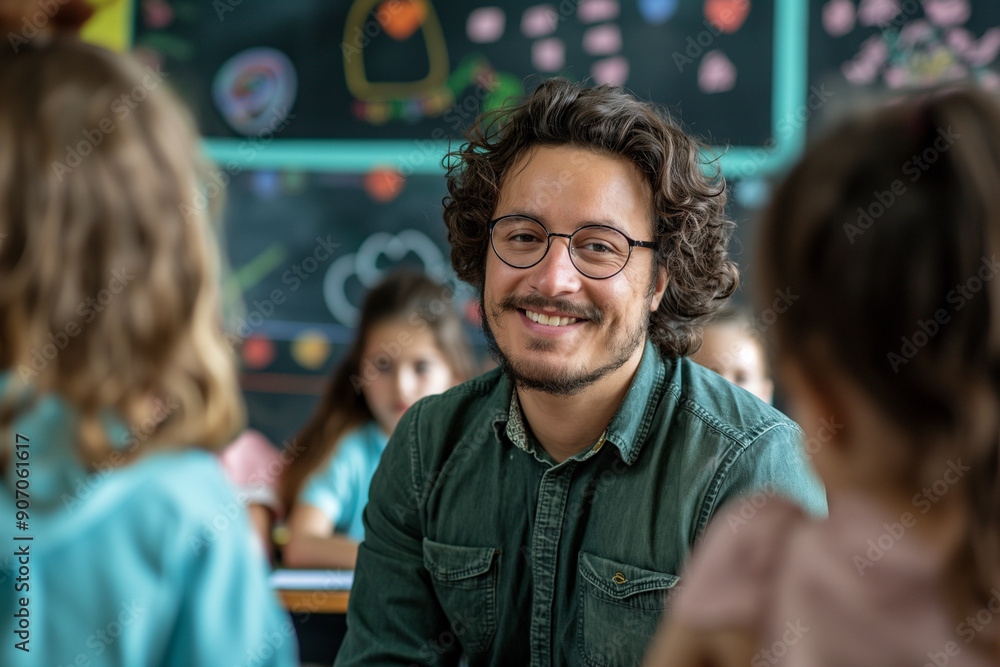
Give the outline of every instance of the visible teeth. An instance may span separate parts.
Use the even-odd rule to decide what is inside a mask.
[[[577,322],[577,318],[550,316],[543,314],[534,312],[529,310],[525,310],[527,317],[533,321],[540,324],[550,326],[563,326],[575,323]]]

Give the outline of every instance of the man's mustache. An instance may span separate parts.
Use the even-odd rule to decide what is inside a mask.
[[[497,305],[499,310],[507,310],[528,309],[538,312],[542,312],[546,310],[555,310],[567,316],[579,319],[586,319],[599,324],[603,319],[603,314],[601,310],[590,304],[580,304],[564,299],[555,299],[547,298],[537,294],[528,294],[524,295],[509,295],[500,300]]]

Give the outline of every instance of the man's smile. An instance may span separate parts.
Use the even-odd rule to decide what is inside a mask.
[[[580,321],[575,317],[561,316],[558,314],[547,314],[525,309],[520,310],[527,318],[536,323],[552,327],[566,326]]]

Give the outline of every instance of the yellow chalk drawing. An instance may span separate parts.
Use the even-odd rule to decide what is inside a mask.
[[[356,0],[349,10],[345,26],[343,46],[346,82],[349,90],[357,100],[374,103],[406,100],[420,97],[434,99],[439,106],[448,96],[441,93],[449,75],[449,61],[442,27],[433,7],[428,0],[409,0],[424,4],[425,13],[420,26],[428,54],[429,68],[428,75],[419,81],[409,82],[372,82],[366,78],[364,64],[364,50],[369,40],[365,24],[371,11],[382,0]]]

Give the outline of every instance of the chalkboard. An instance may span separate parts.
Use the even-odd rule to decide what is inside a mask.
[[[366,292],[383,273],[401,265],[421,269],[456,289],[456,307],[466,320],[468,333],[481,360],[486,360],[485,344],[478,328],[478,296],[472,288],[456,280],[450,266],[441,202],[446,190],[442,176],[418,175],[403,179],[389,173],[380,175],[258,170],[229,174],[223,242],[231,269],[227,286],[227,331],[239,348],[242,364],[241,381],[252,425],[277,443],[294,435],[310,414],[331,370],[337,365],[353,339],[357,312]],[[768,195],[762,180],[733,183],[728,214],[738,225],[732,248],[735,259],[745,265],[744,249],[752,236],[754,211]]]
[[[776,32],[796,29],[793,21],[778,21],[778,7],[801,7],[801,0],[754,1],[744,0],[553,0],[539,3],[509,0],[462,4],[462,8],[429,0],[213,0],[147,0],[135,11],[134,48],[143,58],[160,63],[174,86],[194,109],[204,135],[211,138],[278,137],[282,139],[442,140],[456,135],[480,112],[534,87],[544,76],[561,75],[576,80],[625,85],[639,96],[667,105],[695,132],[719,144],[746,147],[763,145],[774,136],[775,100],[789,97],[776,73],[802,59],[777,58],[777,48],[787,40]]]
[[[937,85],[959,80],[973,80],[988,89],[1000,90],[1000,3],[993,1],[945,0],[829,0],[817,8],[810,20],[810,81],[828,86],[831,91],[870,90],[903,90]]]
[[[243,369],[241,381],[250,407],[251,424],[276,441],[289,437],[305,421],[326,377],[352,342],[359,309],[366,293],[387,271],[404,266],[423,271],[457,290],[456,308],[468,319],[470,335],[482,347],[476,332],[477,297],[471,288],[456,281],[450,268],[441,203],[445,187],[441,176],[412,176],[406,180],[391,172],[356,174],[278,171],[246,171],[228,175],[224,234],[231,275],[226,286],[227,326],[232,341],[239,346]]]
[[[227,285],[227,326],[244,362],[241,379],[252,425],[277,443],[293,435],[309,416],[325,380],[353,339],[358,307],[383,272],[401,264],[418,266],[458,289],[458,303],[481,357],[485,347],[476,326],[477,296],[451,274],[440,204],[446,190],[439,162],[445,148],[478,113],[530,90],[548,75],[624,85],[640,97],[666,105],[689,129],[717,144],[724,168],[745,177],[787,160],[796,145],[795,132],[779,132],[778,122],[803,101],[805,0],[557,0],[530,2],[510,0],[457,7],[425,0],[145,0],[134,5],[133,52],[166,73],[169,82],[194,111],[209,152],[219,163],[217,177],[226,196],[225,245],[233,276]],[[763,200],[766,186],[751,177],[734,186],[729,215],[740,223],[732,249],[737,259],[751,235],[750,211]]]

